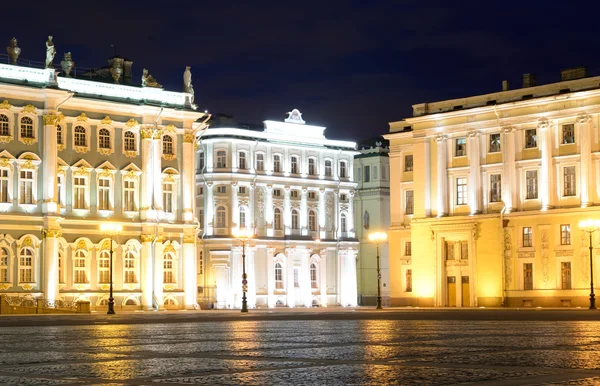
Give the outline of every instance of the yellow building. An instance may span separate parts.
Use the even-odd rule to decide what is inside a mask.
[[[439,102],[413,105],[413,118],[390,123],[390,166],[391,223],[389,231],[391,294],[391,305],[478,307],[483,306],[589,306],[591,270],[597,284],[598,276],[590,268],[589,234],[579,228],[579,221],[590,218],[600,220],[600,183],[600,134],[598,129],[600,108],[600,77],[588,77],[584,68],[562,70],[560,82],[537,86],[532,75],[524,74],[522,89],[509,90],[506,80],[500,92]],[[600,231],[592,233],[594,249],[600,242]],[[595,250],[593,263],[596,268],[599,262]]]

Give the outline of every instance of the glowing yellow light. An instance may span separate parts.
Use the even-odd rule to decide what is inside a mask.
[[[600,220],[588,219],[587,220],[583,220],[579,222],[579,227],[584,230],[590,232],[594,231],[600,228]]]
[[[238,238],[239,239],[248,239],[254,237],[254,233],[251,229],[245,228],[244,229],[240,229],[234,232],[234,237]]]
[[[114,234],[118,233],[122,231],[122,227],[120,224],[110,223],[103,223],[100,228],[102,232],[104,232],[110,234]]]
[[[377,242],[375,243],[381,242],[387,240],[387,234],[384,232],[374,232],[369,234],[368,239],[372,242]]]

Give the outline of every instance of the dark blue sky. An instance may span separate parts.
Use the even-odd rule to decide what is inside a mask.
[[[144,67],[169,90],[181,90],[184,66],[191,65],[197,105],[202,109],[234,115],[239,122],[258,123],[265,119],[283,119],[292,108],[299,108],[308,124],[326,125],[329,138],[358,140],[387,132],[388,122],[411,116],[413,104],[499,91],[503,79],[509,79],[513,88],[520,87],[522,74],[528,72],[535,74],[539,84],[558,80],[560,69],[587,65],[592,76],[600,74],[600,1],[567,2],[561,1],[335,1],[244,1],[237,4],[221,1],[146,1],[40,3],[40,6],[19,7],[10,2],[3,5],[2,38],[7,44],[13,36],[18,37],[22,58],[43,61],[46,36],[52,33],[57,48],[56,65],[69,50],[79,67],[102,67],[113,53],[110,44],[117,44],[119,55],[133,59],[134,79],[138,81]]]

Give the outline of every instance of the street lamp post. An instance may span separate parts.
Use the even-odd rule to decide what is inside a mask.
[[[370,241],[375,243],[376,245],[377,278],[377,305],[376,309],[383,309],[381,299],[381,282],[380,263],[379,244],[387,239],[387,234],[384,232],[375,232],[368,235]]]
[[[242,291],[243,291],[241,312],[246,313],[248,312],[246,292],[248,291],[248,285],[247,276],[245,268],[245,245],[254,235],[252,231],[248,229],[241,229],[233,235],[242,243],[242,265],[243,269],[242,282]]]
[[[103,223],[101,226],[101,231],[108,235],[110,239],[110,251],[109,274],[109,282],[110,288],[107,314],[115,314],[114,306],[113,287],[113,236],[117,234],[122,231],[122,226],[118,224],[112,223]]]
[[[591,290],[590,295],[590,305],[589,310],[596,310],[593,277],[593,243],[592,234],[596,231],[600,229],[600,220],[595,220],[589,219],[587,220],[582,220],[579,224],[580,228],[589,234],[589,244],[590,266],[590,286]]]

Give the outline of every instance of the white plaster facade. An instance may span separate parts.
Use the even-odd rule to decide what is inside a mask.
[[[198,275],[199,295],[208,306],[219,308],[240,308],[242,296],[242,244],[233,236],[239,229],[251,228],[256,236],[245,245],[246,269],[248,276],[248,307],[302,307],[335,305],[352,306],[357,305],[356,260],[358,242],[355,238],[353,204],[356,185],[353,174],[354,142],[327,140],[324,135],[325,127],[306,125],[298,111],[294,110],[284,122],[266,120],[264,131],[221,127],[209,128],[200,136],[197,158],[196,196],[201,239],[198,254]]]

